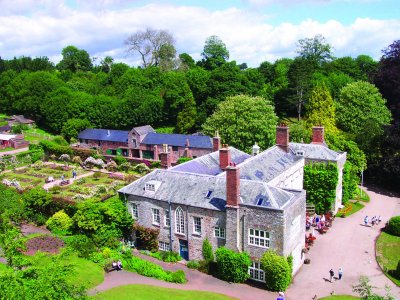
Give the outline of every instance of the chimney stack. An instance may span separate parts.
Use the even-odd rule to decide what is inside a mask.
[[[324,127],[322,126],[314,126],[312,130],[312,144],[323,144],[325,143],[324,138]]]
[[[227,144],[224,144],[219,150],[219,165],[222,170],[226,170],[225,169],[231,162],[231,155],[230,150]]]
[[[240,172],[238,167],[236,167],[236,164],[231,163],[226,169],[226,205],[230,207],[238,207],[240,202]]]
[[[153,150],[153,159],[155,160],[159,160],[159,156],[158,145],[154,145]]]
[[[220,148],[220,143],[221,141],[219,136],[219,132],[217,131],[216,130],[215,135],[212,140],[213,146],[213,152],[218,151]]]
[[[288,152],[289,148],[289,128],[284,124],[279,124],[281,125],[277,126],[276,133],[276,145],[278,146],[285,151]]]
[[[186,139],[184,154],[184,157],[192,158],[192,150],[191,152],[190,146],[189,139]]]
[[[160,153],[161,164],[161,168],[163,169],[167,169],[171,167],[171,154],[169,151],[168,146],[167,144],[163,144],[163,151],[164,152]]]

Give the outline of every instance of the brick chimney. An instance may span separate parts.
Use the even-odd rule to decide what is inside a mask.
[[[323,144],[325,143],[324,138],[324,127],[322,126],[314,126],[312,130],[312,144]]]
[[[226,170],[225,169],[231,162],[231,154],[229,148],[227,144],[224,144],[219,150],[219,165],[222,170]]]
[[[168,148],[168,146],[167,144],[163,144],[163,151],[164,152],[160,153],[161,164],[161,168],[163,169],[167,169],[171,167],[171,154]]]
[[[276,133],[276,145],[278,146],[285,151],[288,152],[289,147],[289,128],[284,124],[280,124],[282,125],[277,126]]]
[[[231,163],[226,169],[226,205],[232,207],[238,207],[240,202],[240,171],[236,164]]]
[[[212,140],[213,146],[213,152],[218,151],[220,148],[220,144],[221,140],[219,136],[219,132],[217,131],[216,130],[215,135]]]
[[[159,156],[158,145],[154,145],[153,150],[154,151],[153,158],[155,160],[159,160]]]
[[[186,139],[184,154],[185,157],[192,158],[192,152],[190,148],[190,146],[189,139]]]

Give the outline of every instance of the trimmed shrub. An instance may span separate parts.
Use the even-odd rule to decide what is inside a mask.
[[[245,252],[239,253],[224,247],[219,247],[215,253],[216,257],[217,269],[217,277],[223,280],[230,282],[240,283],[245,281],[249,278],[248,269],[251,264],[250,256]]]
[[[277,254],[272,250],[267,250],[263,255],[261,259],[261,266],[265,273],[266,289],[273,291],[285,291],[290,284],[292,279],[291,272],[291,268],[286,258]]]
[[[141,164],[138,164],[133,167],[133,171],[134,171],[140,174],[146,174],[150,172],[150,168],[145,164],[143,163],[139,163]]]
[[[389,220],[387,225],[386,228],[387,233],[400,237],[400,216],[397,216],[393,217]]]
[[[175,283],[186,283],[186,278],[185,274],[183,270],[177,270],[176,272],[172,273],[171,279],[172,279],[171,281]]]
[[[203,241],[202,248],[202,253],[204,260],[208,262],[213,261],[214,261],[214,256],[212,246],[208,239],[207,238]]]
[[[194,158],[186,157],[180,157],[179,159],[178,157],[177,164],[181,164],[192,160]]]
[[[70,229],[73,224],[73,220],[62,210],[57,212],[51,217],[47,220],[46,225],[50,230],[56,233],[63,234],[68,234]]]
[[[153,169],[156,168],[160,168],[161,166],[161,162],[159,161],[154,161],[152,162],[150,167]]]
[[[115,162],[118,166],[128,162],[126,158],[121,155],[118,155],[114,157],[114,160]]]
[[[75,156],[72,158],[72,162],[80,165],[82,164],[82,160],[80,156]]]
[[[192,260],[187,263],[187,267],[191,269],[199,269],[200,265],[200,263],[198,261]]]
[[[149,228],[142,226],[137,223],[133,224],[133,228],[136,232],[137,242],[137,247],[141,249],[147,250],[155,252],[158,250],[158,242],[159,230]]]
[[[67,154],[72,155],[72,150],[69,146],[67,143],[67,145],[63,145],[58,143],[54,141],[46,140],[42,140],[39,144],[47,155],[54,155],[57,157],[58,157],[63,154]]]

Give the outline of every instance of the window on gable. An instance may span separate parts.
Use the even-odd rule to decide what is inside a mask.
[[[176,210],[175,214],[176,226],[176,233],[183,234],[185,234],[185,220],[184,213],[182,209],[183,208],[178,207]]]
[[[269,248],[270,244],[270,237],[269,232],[255,229],[249,229],[248,244],[251,245],[263,248]]]
[[[128,208],[130,213],[134,219],[138,219],[138,208],[137,204],[133,203],[129,203],[128,206]]]
[[[169,210],[165,210],[164,221],[164,225],[168,227],[170,227],[171,223],[170,217],[170,213]]]
[[[160,216],[159,209],[152,208],[152,214],[153,224],[156,225],[160,225]]]
[[[249,268],[248,271],[251,279],[256,281],[265,282],[265,274],[261,267],[261,264],[258,262],[252,262],[252,264]]]
[[[201,229],[202,231],[201,224],[201,218],[199,217],[193,217],[193,226],[194,224],[193,231],[196,235],[197,234],[201,235]]]
[[[226,237],[226,229],[222,227],[215,227],[214,230],[214,236],[218,238],[225,239]]]

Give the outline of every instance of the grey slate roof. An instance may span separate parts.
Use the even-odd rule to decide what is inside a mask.
[[[341,152],[337,152],[328,148],[326,145],[322,144],[313,144],[293,143],[289,143],[289,147],[295,154],[297,150],[304,151],[304,158],[309,159],[322,160],[337,161],[340,157],[342,154]]]
[[[4,125],[6,126],[0,126],[0,133],[3,132],[10,131],[11,129],[12,128],[8,125]]]
[[[134,129],[140,136],[145,135],[148,133],[152,132],[156,132],[155,131],[152,127],[153,126],[147,125],[143,125],[145,126],[135,127],[134,128]]]
[[[202,156],[190,161],[176,166],[171,169],[175,171],[188,172],[197,174],[216,175],[222,173],[223,171],[219,166],[219,152],[217,151]],[[239,164],[252,156],[235,148],[229,147],[231,154],[231,161],[234,163]]]
[[[116,130],[98,129],[86,129],[79,133],[78,138],[81,139],[95,140],[104,141],[118,142],[127,143],[128,141],[128,135],[129,131]]]
[[[119,190],[120,193],[134,195],[164,201],[170,200],[172,203],[188,205],[213,210],[225,210],[226,198],[226,180],[225,176],[213,176],[172,171],[173,170],[156,170],[138,180]],[[294,193],[273,187],[263,182],[258,181],[240,180],[240,188],[241,202],[246,205],[256,206],[260,207],[281,209],[295,197]],[[157,181],[161,183],[155,192],[145,191],[145,184],[150,181]],[[210,197],[206,198],[208,191],[212,191]],[[256,204],[260,202],[260,206]]]
[[[187,138],[189,140],[190,148],[195,148],[212,149],[212,139],[208,136],[191,135],[177,134],[164,134],[160,133],[150,132],[145,137],[142,142],[143,144],[154,145],[167,144],[171,146],[176,146],[185,147]]]
[[[297,156],[291,152],[287,152],[283,150],[277,146],[274,146],[264,151],[259,154],[248,159],[237,165],[240,169],[240,178],[244,179],[253,180],[258,180],[266,182],[270,181],[302,159],[302,157]]]

